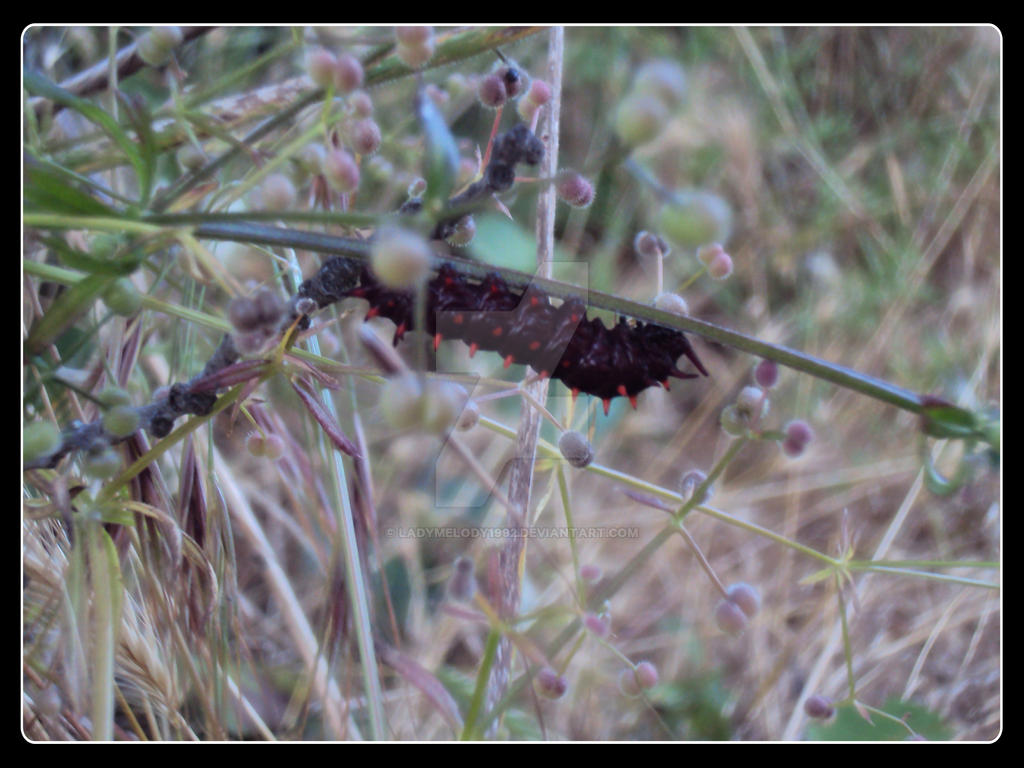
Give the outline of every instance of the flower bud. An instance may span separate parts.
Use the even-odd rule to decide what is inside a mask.
[[[317,48],[309,53],[307,58],[306,67],[312,81],[319,86],[325,88],[333,84],[337,60],[333,53],[322,48]]]
[[[573,466],[579,468],[588,466],[594,460],[594,448],[584,435],[577,431],[564,431],[558,440],[558,447],[564,458]]]
[[[364,74],[362,65],[358,59],[350,54],[346,53],[337,58],[333,70],[333,82],[337,91],[342,94],[348,94],[359,88],[363,84]]]
[[[777,384],[779,375],[778,366],[774,361],[765,359],[761,361],[755,366],[754,373],[754,379],[756,384],[762,389],[770,389]]]
[[[542,696],[549,699],[556,700],[562,697],[566,692],[568,688],[568,681],[566,677],[558,675],[556,671],[549,667],[543,667],[537,674],[535,681],[535,686],[538,693]]]
[[[410,46],[421,45],[433,40],[434,33],[432,26],[397,26],[395,30],[395,37],[399,44]]]
[[[342,149],[336,148],[328,151],[324,157],[322,170],[324,175],[331,187],[344,194],[349,194],[357,189],[360,181],[360,173],[359,168],[349,153]]]
[[[260,187],[260,199],[262,209],[270,211],[285,211],[294,207],[297,199],[297,194],[294,186],[289,178],[283,174],[275,173],[267,176]]]
[[[54,424],[44,421],[37,421],[23,426],[23,462],[29,463],[54,453],[60,446],[61,442],[60,431]]]
[[[102,422],[104,430],[111,435],[117,438],[123,438],[129,436],[138,429],[140,420],[138,413],[135,409],[127,405],[119,405],[108,409],[103,415]]]
[[[104,479],[114,476],[121,467],[121,458],[115,450],[109,447],[88,451],[83,460],[83,470],[92,477]]]
[[[142,297],[129,278],[123,277],[115,280],[103,293],[103,300],[111,312],[120,316],[130,317],[138,313],[142,304]]]
[[[655,298],[654,305],[658,309],[682,316],[688,315],[689,313],[687,302],[683,298],[677,294],[671,293],[662,293]]]
[[[161,66],[168,61],[174,48],[182,42],[183,36],[179,26],[164,26],[162,27],[153,27],[140,37],[136,44],[136,51],[139,57],[147,64],[151,66]]]
[[[671,201],[665,204],[660,211],[657,218],[657,228],[668,240],[681,248],[697,248],[706,244],[715,242],[724,243],[732,232],[732,211],[729,205],[722,197],[703,191],[677,192]]]
[[[556,183],[556,191],[559,197],[573,207],[578,208],[585,208],[593,202],[595,191],[592,183],[582,175],[573,171],[563,171],[558,176]]]
[[[738,606],[748,618],[752,618],[758,613],[761,603],[760,597],[756,589],[748,584],[741,582],[731,585],[727,590],[727,598]]]
[[[369,94],[363,90],[358,90],[348,94],[348,102],[357,116],[364,118],[370,117],[373,113],[373,101]]]
[[[745,629],[748,623],[747,615],[744,612],[735,602],[727,599],[722,599],[717,604],[714,610],[714,615],[717,626],[724,632],[731,635],[738,635]]]
[[[580,567],[580,578],[584,581],[590,584],[594,584],[600,579],[603,574],[602,570],[599,566],[592,564],[585,564]]]
[[[350,146],[359,155],[367,156],[376,153],[381,143],[381,134],[379,126],[374,120],[368,118],[357,121],[350,126],[347,133]]]
[[[687,84],[685,72],[677,62],[666,59],[660,59],[647,62],[636,72],[632,88],[633,93],[653,96],[658,99],[670,110],[675,110],[680,106],[685,98],[687,90]]]
[[[749,422],[767,415],[769,408],[769,401],[764,391],[757,387],[748,386],[742,389],[736,399],[735,403],[739,416]]]
[[[801,455],[804,451],[807,445],[813,440],[814,434],[812,429],[807,422],[800,420],[794,420],[787,423],[784,429],[785,437],[782,442],[782,448],[786,455],[794,458]]]
[[[615,115],[615,131],[623,143],[631,147],[636,147],[647,143],[655,138],[662,132],[669,118],[668,112],[662,101],[649,95],[632,93],[620,103]]]
[[[605,615],[598,615],[591,613],[587,613],[584,617],[583,623],[586,628],[598,638],[603,638],[607,637],[610,631],[610,619]]]
[[[707,480],[707,475],[702,471],[695,469],[691,469],[683,474],[679,483],[680,493],[684,501],[688,501],[692,498],[698,487]],[[696,504],[704,504],[711,498],[713,491],[713,486],[709,486],[701,497]]]
[[[820,694],[816,694],[807,698],[804,702],[804,711],[810,717],[817,719],[826,719],[831,717],[835,711],[832,700]]]
[[[505,83],[499,75],[493,73],[482,78],[478,87],[477,94],[478,99],[483,106],[493,109],[503,106],[508,99],[508,94]]]
[[[396,49],[396,55],[403,63],[411,69],[418,69],[428,63],[433,56],[435,48],[433,39],[432,38],[420,44],[408,45],[400,43]]]
[[[371,266],[376,277],[385,285],[393,289],[408,290],[420,284],[428,275],[432,262],[432,253],[426,241],[415,232],[397,228],[385,228],[378,233],[371,247]]]
[[[449,245],[456,247],[463,247],[469,244],[475,236],[477,230],[475,221],[472,215],[467,214],[459,219],[453,226],[453,232],[447,236],[446,241]]]
[[[459,416],[457,423],[457,428],[462,431],[467,431],[473,428],[478,423],[480,415],[480,408],[474,400],[468,400],[462,412]]]

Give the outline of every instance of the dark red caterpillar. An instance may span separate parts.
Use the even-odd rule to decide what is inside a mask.
[[[546,293],[531,286],[519,293],[495,273],[476,283],[449,265],[442,265],[437,276],[427,284],[427,330],[434,338],[435,350],[443,338],[458,338],[469,344],[471,356],[479,349],[500,353],[507,367],[513,363],[528,364],[540,373],[562,381],[575,396],[582,392],[602,398],[606,415],[612,398],[625,395],[636,408],[636,396],[647,387],[661,385],[669,389],[669,378],[696,378],[697,374],[682,372],[675,363],[684,354],[703,376],[709,375],[682,332],[653,324],[629,323],[623,318],[610,330],[599,318],[587,319],[585,302],[578,298],[569,298],[557,306],[551,304]],[[415,300],[411,293],[383,287],[364,263],[341,256],[326,261],[317,276],[301,284],[297,298],[311,298],[321,307],[346,297],[364,298],[371,306],[366,318],[381,315],[396,323],[395,344],[415,325]]]

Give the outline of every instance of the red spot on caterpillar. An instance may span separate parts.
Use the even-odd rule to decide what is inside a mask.
[[[504,367],[507,368],[514,362],[514,355],[507,355],[504,360]]]
[[[503,328],[500,326],[493,328],[492,335],[496,336],[501,336],[503,332]]]
[[[370,319],[377,316],[379,313],[379,308],[375,307],[371,307],[366,315],[366,319]]]
[[[437,351],[439,347],[442,340],[442,334],[436,333],[434,336],[434,350]]]
[[[540,348],[542,342],[534,340],[529,344],[529,348],[531,351],[535,351]]]
[[[469,345],[469,357],[473,357],[478,349],[478,345],[474,342]]]
[[[611,402],[611,398],[603,398],[603,409],[606,416],[608,415]]]

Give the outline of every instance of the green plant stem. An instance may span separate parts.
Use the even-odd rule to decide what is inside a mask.
[[[487,686],[501,634],[498,629],[492,628],[488,635],[469,710],[467,713],[463,730],[459,739],[465,741],[477,739],[480,731],[475,725],[482,712]]]

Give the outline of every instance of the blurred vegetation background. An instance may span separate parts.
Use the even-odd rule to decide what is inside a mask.
[[[591,207],[558,209],[556,277],[646,303],[656,294],[656,267],[633,249],[636,233],[662,225],[666,194],[713,197],[711,220],[735,267],[726,281],[701,276],[694,245],[676,243],[665,263],[665,290],[682,290],[692,315],[979,411],[1001,402],[1001,34],[991,26],[967,27],[567,27],[565,37],[559,166],[583,172],[597,188]],[[794,740],[806,738],[905,738],[908,730],[875,731],[848,706],[825,724],[811,724],[801,706],[811,693],[843,701],[854,673],[857,699],[907,721],[928,739],[991,740],[1001,731],[1000,592],[968,582],[995,582],[1000,553],[1000,471],[984,465],[951,494],[931,494],[921,476],[923,450],[949,475],[964,457],[961,445],[922,443],[915,416],[784,368],[765,425],[805,419],[817,435],[805,456],[788,460],[773,442],[749,443],[717,482],[709,506],[730,518],[694,511],[686,527],[723,583],[754,584],[763,606],[742,634],[730,637],[714,623],[717,592],[682,536],[653,552],[609,600],[610,635],[582,632],[557,658],[570,685],[558,702],[521,693],[505,712],[497,738],[592,740]],[[352,738],[368,724],[327,482],[332,463],[286,382],[273,380],[260,390],[263,427],[290,437],[286,457],[274,463],[245,453],[246,426],[220,416],[158,462],[167,519],[142,516],[122,497],[124,533],[107,526],[119,554],[125,592],[114,662],[117,738]],[[387,536],[401,526],[497,526],[503,515],[455,450],[435,436],[395,432],[378,412],[379,382],[346,377],[337,401],[346,433],[360,430],[371,452],[375,531],[362,530],[375,630],[418,666],[381,667],[387,738],[445,740],[458,735],[424,679],[439,682],[465,715],[486,638],[486,626],[445,610],[445,585],[457,556],[471,557],[484,584],[492,541],[477,536],[442,539]],[[211,158],[296,97],[279,89],[303,73],[304,56],[317,45],[372,61],[393,42],[391,28],[220,27],[189,40],[175,52],[180,82],[165,68],[143,67],[117,83],[158,116],[157,193],[185,173],[180,146],[200,130],[192,112],[216,118],[222,128],[199,139]],[[85,737],[88,694],[97,684],[86,660],[91,633],[57,606],[90,604],[88,579],[56,578],[79,565],[61,517],[76,492],[96,490],[71,460],[54,473],[25,475],[24,732],[32,739]],[[573,404],[561,384],[552,384],[548,410],[592,438],[598,464],[671,493],[689,469],[708,471],[729,445],[718,415],[751,380],[751,357],[693,338],[712,376],[641,395],[637,412],[620,397],[606,419],[596,401]],[[569,469],[563,488],[556,460],[538,460],[531,520],[564,526],[567,497],[576,526],[635,526],[636,538],[530,540],[523,572],[523,633],[543,648],[579,613],[579,565],[614,574],[665,526],[665,514],[621,493],[629,480]],[[150,309],[129,322],[95,309],[54,342],[54,359],[25,361],[26,423],[54,412],[62,425],[82,407],[62,383],[78,370],[82,389],[101,388],[129,342],[143,349],[121,383],[141,406],[158,387],[193,376],[218,341],[219,331]],[[419,78],[404,76],[367,86],[383,139],[379,153],[360,159],[361,181],[352,209],[376,215],[395,210],[423,169],[423,143],[411,106]],[[131,195],[122,157],[76,111],[39,109],[26,97],[26,150]],[[497,59],[487,52],[421,74],[469,165],[487,142],[495,114],[475,101],[475,82]],[[504,266],[532,269],[537,185],[522,183],[504,201],[513,216],[481,212],[474,243],[457,253]],[[108,28],[31,27],[23,35],[24,66],[60,84],[109,56]],[[230,296],[187,260],[154,257],[135,276],[153,298],[222,318]],[[647,141],[623,146],[620,111],[650,62],[672,62],[686,83]],[[320,114],[318,104],[226,165],[199,210],[213,210]],[[840,602],[833,580],[812,580],[823,564],[753,529],[755,525],[831,557],[898,562],[920,574],[854,571]],[[210,242],[211,254],[238,281],[287,282],[280,252]],[[323,355],[373,365],[352,336],[364,313],[352,306],[319,334]],[[442,346],[436,370],[514,379],[491,354],[468,358],[464,344]],[[479,427],[461,437],[495,478],[511,458],[511,440]],[[534,34],[499,49],[534,78],[545,78],[547,34]],[[660,682],[640,697],[619,690],[624,660],[655,662]],[[53,302],[53,284],[25,276],[25,328]],[[515,431],[519,399],[487,401],[483,415]],[[52,262],[44,242],[26,230],[25,259]],[[301,206],[311,199],[310,178],[289,162]],[[334,688],[310,673],[315,653],[323,653]],[[307,276],[321,262],[316,253],[293,254]],[[173,103],[201,90],[205,98],[176,112]],[[118,47],[145,31],[127,27],[114,39]],[[198,508],[205,515],[201,534],[187,525]],[[547,423],[540,434],[553,446],[559,433]],[[87,97],[110,111],[108,92]],[[840,605],[849,618],[845,655]],[[177,525],[178,545],[163,543]],[[244,195],[230,210],[253,206]]]

